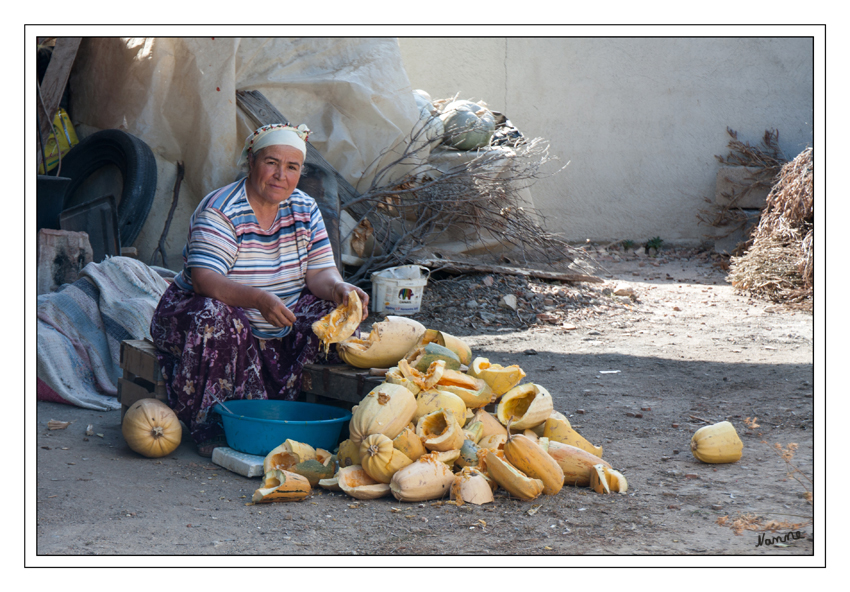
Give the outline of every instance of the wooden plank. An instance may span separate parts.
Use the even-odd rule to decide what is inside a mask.
[[[160,381],[155,383],[140,377],[127,370],[123,370],[123,379],[142,387],[158,397],[166,395],[166,385],[164,381]]]
[[[163,381],[158,360],[156,356],[156,348],[151,342],[144,340],[126,340],[121,343],[120,350],[120,367],[136,376],[155,384]]]
[[[167,405],[167,397],[164,392],[161,394],[153,393],[144,387],[124,378],[119,377],[117,388],[118,393],[117,397],[122,406],[121,411],[121,420],[122,422],[127,409],[139,400],[147,398],[154,398],[158,399]]]
[[[40,122],[39,131],[45,145],[53,129],[52,125],[54,116],[58,108],[72,68],[82,38],[60,37],[56,41],[52,56],[40,85],[41,99],[38,103],[37,108],[39,112]],[[37,158],[39,166],[41,163],[41,152],[39,149]]]
[[[486,264],[479,264],[441,259],[422,259],[412,261],[415,264],[430,268],[461,273],[472,272],[492,273],[510,275],[515,275],[572,282],[604,283],[603,279],[593,276],[583,274],[555,272],[526,268],[518,268],[506,266]]]

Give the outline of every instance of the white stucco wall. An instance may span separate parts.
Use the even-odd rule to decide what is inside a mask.
[[[656,235],[673,244],[697,244],[713,230],[697,223],[697,211],[707,206],[703,197],[713,198],[718,162],[715,156],[728,153],[726,126],[738,131],[738,138],[756,145],[766,129],[779,129],[781,149],[791,159],[813,140],[813,42],[805,38],[675,38],[667,39],[589,38],[401,38],[398,43],[412,88],[422,88],[438,99],[458,95],[461,99],[484,100],[492,108],[503,113],[527,136],[548,138],[552,154],[570,164],[564,171],[533,186],[534,204],[545,219],[546,228],[572,241],[646,240]]]

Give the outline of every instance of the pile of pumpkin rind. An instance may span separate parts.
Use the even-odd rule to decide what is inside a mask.
[[[289,441],[266,457],[264,486],[254,494],[254,502],[304,499],[315,484],[328,490],[341,491],[357,499],[366,500],[391,495],[398,500],[412,502],[439,499],[447,495],[459,505],[463,503],[482,504],[494,501],[493,492],[500,487],[521,501],[558,493],[564,485],[588,487],[599,493],[626,492],[628,486],[625,477],[602,458],[602,448],[593,445],[574,430],[565,416],[554,410],[551,394],[542,386],[531,382],[520,384],[527,374],[517,365],[501,366],[481,357],[473,358],[468,344],[446,332],[422,329],[412,347],[387,371],[385,381],[370,391],[354,409],[349,425],[350,438],[342,442],[336,455],[315,450],[310,467],[310,451]],[[496,403],[495,415],[483,407]],[[408,326],[416,321],[404,319]],[[276,494],[282,487],[286,494]]]

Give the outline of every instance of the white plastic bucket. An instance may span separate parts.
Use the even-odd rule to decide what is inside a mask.
[[[419,312],[424,289],[430,276],[430,269],[417,265],[405,265],[371,273],[372,289],[372,295],[371,299],[373,312],[385,312],[397,315],[411,315]],[[422,275],[423,270],[427,275]]]

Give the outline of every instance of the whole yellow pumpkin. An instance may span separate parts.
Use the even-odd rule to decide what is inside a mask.
[[[122,433],[129,447],[136,452],[150,458],[157,458],[168,455],[179,446],[182,436],[182,428],[176,415],[169,407],[157,399],[149,398],[139,400],[130,407],[125,414],[122,425]]]

